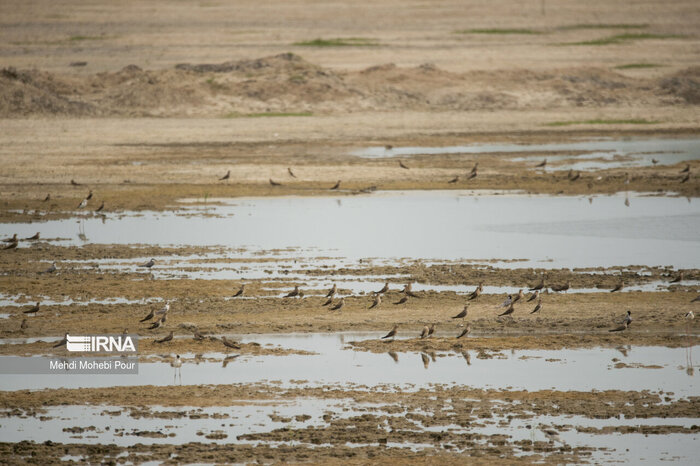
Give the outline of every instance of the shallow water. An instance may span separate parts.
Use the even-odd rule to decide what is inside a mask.
[[[62,244],[83,244],[76,235],[82,231],[89,242],[105,244],[224,246],[235,249],[247,248],[257,257],[256,251],[286,250],[289,254],[308,258],[323,256],[352,260],[361,258],[499,260],[523,259],[527,261],[497,264],[512,267],[542,267],[549,268],[642,265],[693,268],[700,262],[700,203],[689,202],[684,198],[654,197],[633,197],[629,207],[624,204],[624,195],[596,197],[590,203],[587,198],[503,195],[476,196],[460,191],[419,191],[382,193],[344,198],[304,198],[294,197],[234,200],[207,210],[217,216],[168,213],[149,213],[108,217],[106,221],[94,218],[52,221],[35,224],[0,224],[0,236],[9,236],[16,231],[21,237],[40,230],[43,236],[73,237]]]
[[[430,387],[434,384],[463,385],[474,387],[533,391],[547,389],[588,391],[613,389],[673,392],[675,397],[684,397],[696,394],[694,379],[686,373],[687,350],[682,348],[646,347],[600,348],[551,351],[547,350],[505,351],[496,353],[493,358],[480,359],[477,353],[469,350],[469,339],[462,340],[470,359],[459,352],[415,353],[391,353],[391,343],[387,343],[387,352],[379,354],[345,349],[348,341],[380,338],[384,334],[379,332],[331,334],[243,335],[233,337],[241,341],[311,351],[317,355],[259,356],[241,356],[224,364],[225,353],[205,353],[202,359],[195,359],[193,354],[185,356],[180,379],[174,381],[174,370],[167,361],[140,363],[138,375],[125,376],[39,375],[4,375],[0,380],[0,390],[150,385],[252,383],[276,380],[283,386],[316,387],[326,385],[356,386],[408,390]],[[614,369],[614,357],[627,364],[660,365],[658,369],[634,368]],[[438,336],[448,336],[453,334],[438,328]],[[413,333],[399,334],[401,338],[417,337]],[[306,381],[301,385],[292,381]]]
[[[28,440],[38,442],[52,441],[63,443],[111,444],[126,446],[138,444],[182,444],[191,442],[255,444],[264,442],[237,440],[238,436],[251,433],[263,433],[283,428],[300,429],[329,425],[323,418],[324,414],[331,414],[334,419],[345,419],[370,413],[386,416],[402,417],[406,412],[383,412],[380,404],[354,403],[350,400],[334,399],[297,399],[283,401],[248,403],[240,406],[203,408],[191,407],[151,407],[145,412],[157,416],[175,416],[166,418],[143,416],[140,410],[110,406],[64,406],[47,408],[43,419],[14,416],[2,419],[0,426],[0,438],[9,442]],[[559,435],[562,441],[572,447],[589,447],[606,450],[593,452],[593,458],[598,462],[628,461],[652,463],[669,458],[680,464],[691,464],[698,436],[694,434],[667,434],[642,436],[638,434],[619,434],[601,435],[576,432],[575,427],[636,426],[678,426],[691,427],[695,421],[691,418],[593,419],[582,416],[534,416],[528,419],[515,418],[507,421],[497,416],[467,427],[455,425],[426,426],[415,420],[416,430],[487,435],[508,435],[510,443],[525,440],[548,442],[538,425],[570,425],[575,428],[560,431]],[[420,449],[434,448],[429,444],[393,443],[387,447]],[[153,432],[162,435],[158,437],[135,435],[139,432]],[[69,432],[73,427],[89,428],[83,432]],[[211,434],[223,434],[225,438],[206,438]],[[636,445],[631,451],[626,449],[630,444]]]
[[[419,155],[454,154],[519,153],[540,153],[537,155],[512,158],[513,161],[532,161],[533,165],[545,158],[550,162],[557,162],[554,166],[548,165],[546,170],[593,170],[623,167],[653,166],[652,159],[656,159],[659,165],[670,165],[689,160],[696,160],[700,158],[700,138],[690,138],[688,139],[639,139],[617,140],[604,139],[586,140],[567,143],[533,144],[479,144],[437,147],[395,147],[389,150],[382,147],[371,147],[351,152],[351,155],[366,158],[380,158]],[[557,155],[557,152],[582,151],[581,155]]]

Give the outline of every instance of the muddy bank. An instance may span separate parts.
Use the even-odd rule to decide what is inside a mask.
[[[170,331],[191,338],[194,327],[205,335],[266,333],[315,332],[333,332],[355,330],[376,330],[388,332],[395,324],[399,324],[399,337],[417,337],[425,324],[437,323],[436,336],[451,338],[461,331],[461,319],[452,319],[463,309],[465,298],[452,292],[431,293],[422,298],[411,298],[406,304],[396,305],[401,295],[394,292],[385,297],[387,303],[370,310],[371,297],[345,297],[345,304],[340,312],[330,311],[321,304],[326,300],[320,296],[301,299],[287,298],[228,299],[221,297],[188,297],[181,295],[188,292],[205,293],[207,289],[219,289],[226,284],[207,281],[169,284],[165,289],[158,286],[165,282],[145,283],[149,290],[146,294],[174,299],[164,328],[149,331],[147,323],[138,322],[150,312],[160,309],[162,304],[131,304],[43,305],[36,317],[27,317],[22,311],[31,307],[4,307],[3,312],[9,313],[9,318],[0,320],[0,335],[5,338],[61,336],[66,332],[77,334],[100,332],[121,334],[124,329],[148,338],[163,337]],[[691,301],[695,295],[690,293],[638,293],[612,294],[603,293],[550,295],[543,299],[543,310],[533,315],[534,303],[516,304],[512,317],[498,318],[503,296],[483,296],[475,303],[470,305],[468,318],[473,334],[519,335],[582,334],[590,336],[590,341],[584,344],[605,343],[609,337],[607,330],[614,328],[623,317],[626,309],[632,309],[634,324],[618,338],[633,338],[653,344],[663,344],[665,338],[695,332],[697,320],[688,322],[682,317],[696,305]],[[111,286],[113,282],[107,280],[98,282],[96,286]],[[26,329],[21,329],[21,321],[26,318]],[[160,292],[166,290],[176,293],[172,295]],[[181,344],[176,340],[165,346]],[[128,281],[117,286],[129,287]],[[135,284],[133,293],[140,292]]]
[[[0,443],[0,453],[8,464],[24,464],[32,458],[39,457],[43,463],[58,463],[67,455],[83,458],[90,463],[101,463],[114,461],[117,456],[122,460],[134,462],[155,461],[165,464],[196,463],[205,460],[214,463],[268,462],[301,463],[314,462],[333,465],[362,464],[368,463],[392,465],[411,464],[464,464],[464,453],[450,453],[430,450],[429,455],[403,448],[392,448],[385,446],[318,446],[310,447],[302,445],[257,446],[236,444],[222,445],[196,443],[181,445],[141,445],[132,447],[104,446],[73,444],[20,442],[16,443]],[[547,464],[558,464],[564,462],[579,462],[579,458],[570,451],[560,451],[543,442],[536,445],[537,453],[523,458],[512,457],[508,454],[510,449],[506,447],[483,449],[468,458],[471,464],[483,465],[492,464],[494,460],[506,465],[530,464],[533,460],[543,461]]]
[[[200,206],[206,206],[206,198],[234,198],[264,196],[328,196],[339,197],[359,195],[368,196],[375,190],[395,191],[416,190],[513,190],[529,194],[573,195],[603,195],[626,191],[652,192],[661,195],[672,194],[697,198],[700,194],[700,179],[694,175],[698,165],[696,161],[690,161],[692,172],[688,180],[679,172],[686,164],[658,167],[596,170],[582,174],[574,181],[569,180],[567,171],[543,174],[530,170],[533,164],[521,162],[504,163],[499,161],[486,165],[496,157],[470,155],[461,160],[440,161],[444,157],[431,155],[429,160],[417,156],[411,162],[410,178],[398,165],[398,159],[367,160],[342,166],[322,164],[296,170],[305,175],[305,180],[290,179],[286,172],[290,162],[255,170],[256,174],[247,175],[247,170],[235,176],[240,179],[229,184],[217,183],[216,174],[206,175],[191,174],[188,182],[173,180],[165,184],[146,184],[144,179],[115,184],[102,181],[93,181],[96,171],[81,178],[82,188],[54,180],[40,185],[5,183],[2,190],[9,194],[0,207],[0,220],[4,222],[38,222],[75,216],[87,218],[118,214],[130,211],[150,211],[179,210],[178,200],[185,198],[197,199]],[[91,188],[95,192],[95,199],[84,212],[76,208]],[[482,171],[476,178],[468,180],[470,170],[477,161]],[[339,190],[329,190],[340,179],[343,187]],[[134,175],[149,177],[148,170],[140,170]],[[625,183],[626,173],[633,174],[630,183]],[[269,182],[271,178],[281,186],[271,186]],[[98,213],[94,211],[103,203],[105,207]],[[450,183],[457,175],[461,181]],[[222,166],[220,176],[228,169]],[[51,196],[50,201],[44,201],[47,195]]]
[[[284,388],[263,384],[230,384],[222,385],[113,387],[102,388],[27,390],[4,392],[0,405],[7,413],[15,409],[26,410],[31,415],[39,414],[42,407],[65,405],[65,399],[81,404],[120,406],[134,406],[134,400],[138,399],[138,406],[234,406],[245,402],[294,400],[298,398],[349,399],[356,403],[375,403],[397,405],[379,409],[388,411],[420,408],[441,414],[433,419],[437,424],[448,423],[448,417],[463,416],[467,420],[484,416],[489,417],[492,410],[494,414],[533,415],[582,415],[601,419],[625,417],[635,418],[656,417],[695,417],[700,400],[695,397],[675,401],[662,393],[652,393],[648,391],[633,391],[611,390],[590,392],[545,390],[539,391],[527,391],[492,389],[484,390],[462,386],[452,387],[435,384],[432,388],[408,391],[356,389],[339,386]]]
[[[394,340],[374,340],[354,341],[348,342],[354,349],[368,351],[376,353],[397,352],[425,352],[429,354],[436,351],[454,351],[459,352],[467,350],[478,352],[476,357],[486,359],[499,356],[493,351],[510,350],[547,349],[551,350],[598,347],[602,346],[613,347],[628,345],[683,347],[693,346],[700,343],[700,336],[681,336],[672,334],[660,335],[651,335],[647,333],[628,333],[624,335],[609,334],[609,332],[578,334],[559,333],[554,335],[546,334],[520,335],[517,330],[508,336],[496,335],[471,335],[466,338],[457,339],[461,329],[455,329],[454,336],[450,338],[439,337],[422,339],[417,338]]]

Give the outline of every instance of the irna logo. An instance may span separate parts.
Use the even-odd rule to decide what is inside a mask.
[[[111,353],[136,353],[137,341],[137,336],[133,335],[121,334],[123,335],[102,335],[76,336],[66,335],[66,347],[69,352],[88,352]]]

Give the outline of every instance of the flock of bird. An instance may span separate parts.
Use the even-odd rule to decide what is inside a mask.
[[[477,177],[478,173],[478,162],[475,162],[469,173],[463,177],[456,175],[447,182],[449,184],[454,184],[459,182],[463,179],[468,181]],[[681,177],[680,182],[681,184],[690,180],[691,173],[689,164],[686,164],[686,167],[680,171]],[[571,169],[567,172],[566,179],[572,182],[578,181],[581,177],[581,172]],[[545,170],[547,163],[546,157],[542,162],[539,163],[533,168]],[[408,170],[411,168],[402,160],[398,158],[398,166],[403,169]],[[217,178],[221,181],[230,180],[231,170],[228,170],[223,177]],[[282,183],[274,180],[270,178],[268,183],[272,186],[282,186]],[[338,180],[329,190],[335,190],[339,189],[342,180]],[[291,167],[287,167],[287,171],[290,177],[297,178]],[[631,179],[628,173],[625,173],[625,184],[629,184]],[[373,187],[374,189],[368,188],[359,192],[368,192],[377,188]],[[385,146],[385,150],[391,150],[394,146],[389,145]],[[658,164],[658,160],[652,159],[654,165]]]
[[[167,301],[163,308],[155,312],[151,312],[139,322],[143,323],[156,318],[149,325],[148,330],[154,330],[164,327],[171,304]],[[336,303],[337,286],[333,285],[326,295],[322,305],[332,311],[341,311],[345,305],[345,298],[341,296]],[[515,296],[509,295],[498,308],[505,309],[498,317],[511,317],[515,311],[514,305],[524,299],[524,293],[522,289]],[[544,277],[539,284],[529,290],[533,292],[526,302],[537,300],[535,307],[529,313],[534,314],[542,310],[542,298],[540,293],[545,288]],[[36,241],[40,239],[40,233],[38,232],[30,237],[19,239],[16,233],[11,237],[1,240],[6,244],[1,248],[5,250],[16,249],[20,241]],[[373,309],[382,305],[382,297],[390,290],[387,282],[382,289],[372,294],[372,302],[367,309]],[[421,297],[413,292],[409,282],[400,292],[402,296],[393,305],[405,304],[411,298]],[[626,330],[631,323],[631,312],[629,310],[620,325],[609,332],[618,332]],[[89,190],[88,194],[79,202],[77,210],[85,209],[93,198],[93,191]],[[287,298],[304,298],[304,292],[296,285],[293,290],[283,297]],[[422,328],[420,338],[427,338],[433,335],[436,324]],[[570,287],[570,282],[560,285],[549,285],[550,289],[555,292],[566,292]],[[484,289],[481,282],[468,297],[469,301],[477,299]],[[240,349],[240,345],[222,336],[221,340],[225,347],[233,349]],[[28,315],[37,315],[41,305],[38,301],[35,305],[23,312]],[[690,164],[680,171],[684,176],[680,183],[688,182],[690,176]],[[467,181],[476,178],[478,174],[478,161],[466,177]],[[581,173],[570,170],[566,178],[573,182],[581,178]],[[465,320],[468,314],[469,302],[462,311],[452,318]],[[174,336],[172,330],[167,336],[153,341],[157,343],[165,343],[172,340]],[[398,323],[383,339],[394,339],[398,331]],[[471,328],[468,324],[456,338],[462,338],[470,334]],[[139,266],[150,270],[156,263],[155,258]],[[41,273],[51,274],[57,271],[57,266],[54,261],[50,267]],[[621,280],[610,292],[621,291],[625,283]],[[196,329],[193,336],[197,340],[202,340],[206,337]],[[244,284],[233,297],[243,296],[245,288]],[[534,167],[544,169],[547,164],[547,158]],[[230,170],[218,180],[223,181],[230,179],[231,171]],[[401,169],[411,169],[401,160],[397,160]],[[341,184],[340,179],[329,189],[338,190]],[[451,184],[461,181],[458,175],[447,182]],[[289,166],[287,170],[290,177],[296,178],[294,171]],[[27,322],[25,318],[20,326],[22,330],[27,329]],[[678,283],[683,279],[681,274],[670,283]],[[280,186],[280,183],[270,179],[269,183],[273,186]],[[103,211],[104,200],[94,212]],[[692,310],[685,317],[689,319],[695,318]],[[71,178],[71,186],[82,186]],[[48,193],[44,200],[45,203],[52,198]],[[629,184],[630,178],[626,173],[625,183]],[[691,301],[700,302],[700,295]],[[388,145],[384,148],[389,151],[393,148]]]
[[[530,295],[526,299],[524,289],[520,289],[516,295],[509,294],[496,308],[503,310],[497,317],[513,317],[516,303],[536,302],[529,314],[539,313],[543,310],[542,294],[549,289],[554,292],[566,292],[571,286],[569,280],[563,284],[545,284],[544,273],[539,283],[529,288]],[[144,330],[155,330],[163,328],[167,320],[171,302],[166,302],[163,307],[155,311],[151,310],[139,323],[147,323],[148,327]],[[345,305],[345,296],[335,299],[339,289],[335,283],[323,297],[322,307],[326,307],[331,311],[342,311]],[[462,328],[468,315],[470,302],[479,298],[483,292],[483,281],[466,297],[467,302],[462,311],[451,319],[462,319]],[[387,281],[380,290],[371,293],[371,302],[367,308],[369,310],[377,308],[382,305],[384,296],[391,290]],[[421,296],[412,290],[412,283],[407,283],[399,292],[400,298],[391,304],[396,305],[405,304],[411,298],[420,298]],[[609,330],[611,332],[620,332],[628,329],[632,321],[630,310],[626,314],[618,326]],[[288,293],[283,295],[283,298],[305,298],[304,291],[297,285]],[[429,326],[424,326],[420,334],[420,339],[432,337],[437,323],[433,323]],[[221,337],[222,344],[228,349],[241,349],[240,344]],[[22,312],[28,315],[35,315],[41,310],[41,303],[37,302],[34,306]],[[153,341],[159,345],[173,340],[175,332],[171,331],[168,335]],[[205,336],[195,329],[193,333],[194,340],[201,341],[207,338],[217,340],[215,336]],[[137,266],[141,268],[153,269],[157,261],[152,258],[148,261]],[[57,272],[58,268],[55,261],[50,266],[39,274],[52,274]],[[397,323],[383,339],[395,339],[399,325]],[[471,326],[467,325],[455,338],[460,339],[471,333]],[[613,287],[609,292],[618,292],[626,286],[621,278],[618,284]],[[237,298],[244,295],[246,285],[242,284],[232,297]],[[681,270],[670,283],[675,285],[683,280],[683,274]],[[12,244],[18,241],[16,233],[11,237],[1,241]],[[694,314],[692,310],[685,315],[686,320],[693,320]],[[40,234],[38,233],[24,240],[39,240]],[[20,327],[23,331],[29,326],[25,318]],[[691,302],[700,302],[700,295],[694,298]]]

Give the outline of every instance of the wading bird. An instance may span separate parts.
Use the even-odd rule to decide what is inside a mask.
[[[374,297],[372,304],[370,305],[368,309],[372,309],[380,305],[382,301],[381,296],[380,294],[376,294]]]
[[[465,327],[465,329],[455,338],[459,339],[462,338],[466,336],[471,332],[471,328],[469,324]]]
[[[222,336],[221,339],[223,344],[227,347],[233,349],[240,350],[240,346],[237,342],[231,341],[230,341],[224,336]]]
[[[159,343],[160,344],[171,341],[173,338],[173,331],[171,331],[167,336],[155,341],[155,343]]]
[[[245,288],[245,284],[242,284],[240,288],[232,297],[239,297],[243,295]]]
[[[398,326],[399,325],[395,324],[391,331],[386,335],[383,337],[382,338],[382,339],[386,339],[391,338],[392,340],[392,342],[395,338],[397,332]]]
[[[149,268],[149,269],[153,267],[154,266],[156,262],[155,259],[151,258],[149,261],[143,264],[141,264],[137,267]]]
[[[331,311],[341,310],[343,308],[344,304],[344,298],[341,297],[341,298],[338,304],[335,305],[330,308]]]
[[[469,304],[466,304],[461,312],[451,318],[454,319],[461,319],[464,321],[468,314],[468,308]]]
[[[29,309],[23,311],[24,314],[35,315],[40,309],[40,304],[38,301],[34,306]]]
[[[514,307],[512,303],[511,303],[507,309],[502,313],[498,315],[498,317],[511,315],[514,311]]]

